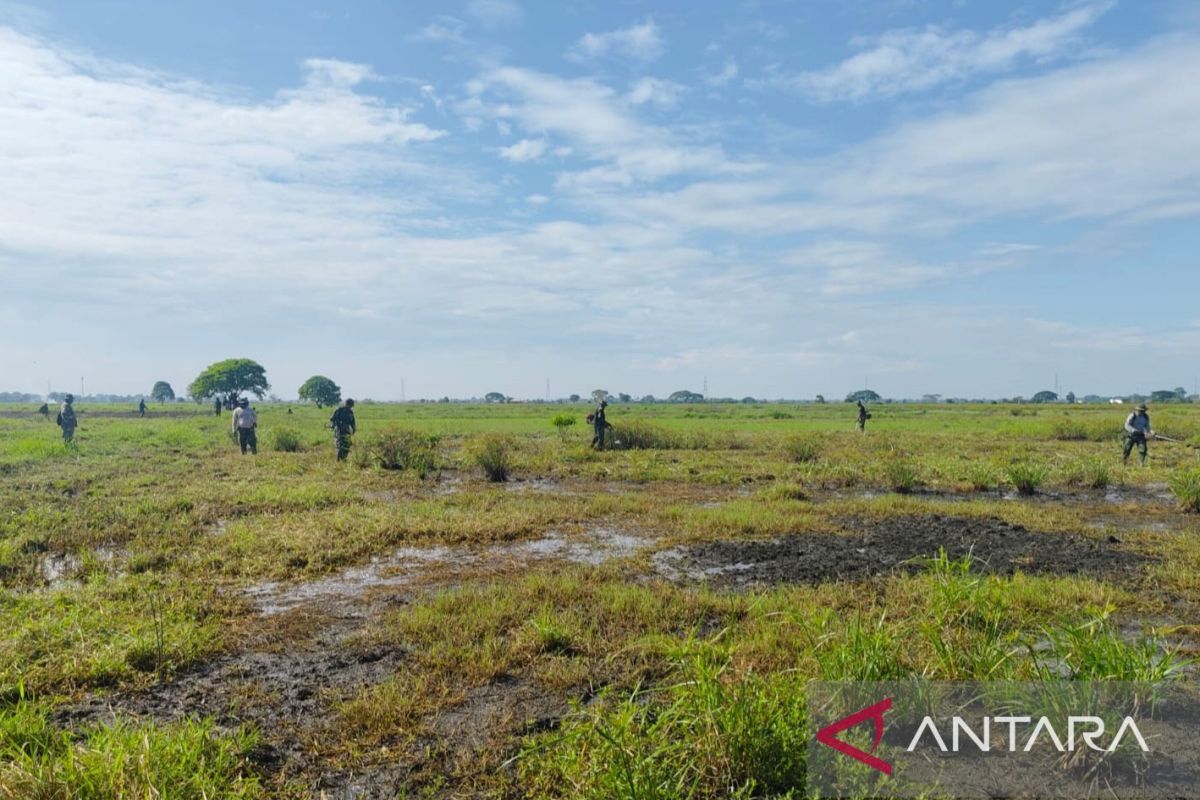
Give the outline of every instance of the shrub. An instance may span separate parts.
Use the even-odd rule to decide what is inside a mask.
[[[819,458],[821,441],[817,434],[801,434],[790,435],[783,442],[783,450],[788,459],[796,463],[809,463],[815,461]]]
[[[919,485],[918,473],[912,464],[904,460],[897,459],[888,462],[885,468],[885,473],[889,487],[892,491],[903,494],[911,493]]]
[[[438,446],[440,442],[440,436],[411,429],[391,428],[380,432],[363,448],[364,456],[356,460],[360,463],[373,463],[387,470],[413,470],[422,478],[437,468]]]
[[[302,446],[299,434],[294,430],[285,428],[275,430],[272,435],[271,443],[274,450],[281,452],[297,452],[302,450]]]
[[[1027,496],[1033,495],[1046,479],[1047,471],[1044,466],[1026,461],[1017,461],[1008,466],[1008,477],[1010,482],[1019,494]]]
[[[1195,468],[1174,473],[1168,480],[1169,487],[1176,497],[1182,510],[1193,513],[1200,512],[1200,469]]]
[[[472,461],[481,468],[489,481],[498,482],[506,481],[511,470],[512,462],[511,456],[515,443],[511,436],[495,433],[484,433],[472,440],[468,447],[468,454]]]
[[[560,413],[555,415],[551,419],[551,424],[556,428],[560,435],[565,438],[569,428],[575,425],[577,421],[575,415],[568,413]]]

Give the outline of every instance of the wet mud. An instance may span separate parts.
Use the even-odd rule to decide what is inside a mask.
[[[1123,548],[1115,537],[1095,538],[1074,534],[1040,533],[996,519],[972,519],[938,515],[917,515],[848,523],[850,535],[797,534],[771,540],[719,541],[657,553],[652,560],[660,574],[672,580],[699,580],[728,585],[835,582],[867,580],[894,572],[912,573],[924,569],[927,561],[944,549],[950,559],[960,559],[970,554],[975,571],[1009,576],[1018,571],[1031,574],[1088,575],[1136,579],[1146,558]]]

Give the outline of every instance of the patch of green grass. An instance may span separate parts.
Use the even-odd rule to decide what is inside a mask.
[[[440,436],[423,432],[415,429],[393,427],[384,429],[370,438],[358,448],[360,463],[373,464],[385,470],[400,471],[410,470],[422,478],[437,469]]]
[[[561,797],[568,786],[573,797],[604,799],[782,796],[799,790],[805,777],[806,707],[800,683],[788,676],[729,676],[727,666],[699,657],[681,671],[683,680],[662,690],[605,697],[588,710],[578,710],[565,721],[560,731],[531,742],[519,760],[522,776],[534,797]]]
[[[129,798],[171,797],[181,800],[250,800],[267,796],[259,779],[249,768],[247,758],[258,738],[245,731],[221,732],[212,722],[187,719],[167,725],[133,722],[120,716],[110,725],[90,727],[77,737],[52,725],[47,719],[45,707],[21,698],[13,705],[0,709],[0,798],[85,798],[89,800],[125,800]]]
[[[1193,513],[1200,513],[1200,467],[1178,471],[1169,477],[1168,484],[1171,490],[1176,497],[1180,508],[1185,511]]]

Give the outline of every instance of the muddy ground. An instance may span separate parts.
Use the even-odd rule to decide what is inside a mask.
[[[549,534],[539,539],[480,548],[454,547],[402,548],[337,574],[304,584],[259,583],[243,592],[251,620],[238,650],[193,668],[144,691],[95,696],[57,710],[58,722],[76,728],[111,719],[116,712],[165,721],[189,715],[211,715],[223,726],[250,724],[263,733],[263,743],[254,754],[255,765],[266,775],[298,781],[315,797],[391,798],[412,785],[445,776],[450,786],[444,796],[464,796],[453,776],[468,774],[484,748],[502,748],[512,756],[522,734],[555,726],[577,698],[556,696],[524,676],[505,676],[469,692],[422,726],[426,733],[418,743],[399,746],[387,763],[352,772],[332,765],[319,744],[339,702],[404,670],[410,655],[401,647],[364,646],[362,633],[390,608],[435,591],[482,578],[498,579],[554,564],[597,564],[628,558],[632,579],[645,576],[637,558],[662,546],[654,537],[599,525],[588,530]],[[1116,537],[1042,534],[997,520],[925,515],[873,520],[845,520],[849,535],[804,534],[763,541],[719,541],[686,548],[661,549],[651,557],[652,576],[683,582],[702,581],[737,590],[756,584],[801,583],[872,579],[893,570],[915,572],[942,547],[952,559],[971,554],[977,569],[1002,575],[1018,571],[1069,574],[1086,573],[1131,579],[1140,574],[1145,558],[1124,549]]]
[[[742,586],[754,584],[815,583],[874,578],[893,571],[918,572],[942,549],[955,561],[970,554],[975,570],[1008,576],[1018,571],[1030,573],[1077,574],[1135,578],[1146,558],[1122,548],[1115,536],[1099,539],[1081,535],[1036,533],[997,519],[973,519],[934,515],[923,515],[847,521],[852,535],[800,534],[769,540],[717,541],[689,548],[657,553],[654,562],[666,577],[710,581],[721,585]]]

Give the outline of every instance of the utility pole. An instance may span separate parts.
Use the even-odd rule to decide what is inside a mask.
[[[548,377],[546,380],[546,384],[545,397],[547,402],[550,402],[551,399],[550,380]]]
[[[703,379],[703,395],[705,400],[709,399],[708,398],[708,381],[706,375]]]
[[[405,389],[405,382],[403,376],[401,379],[401,402],[406,402]]]
[[[82,400],[85,395],[84,386],[84,378],[85,377],[81,376],[80,381],[80,399]]]

